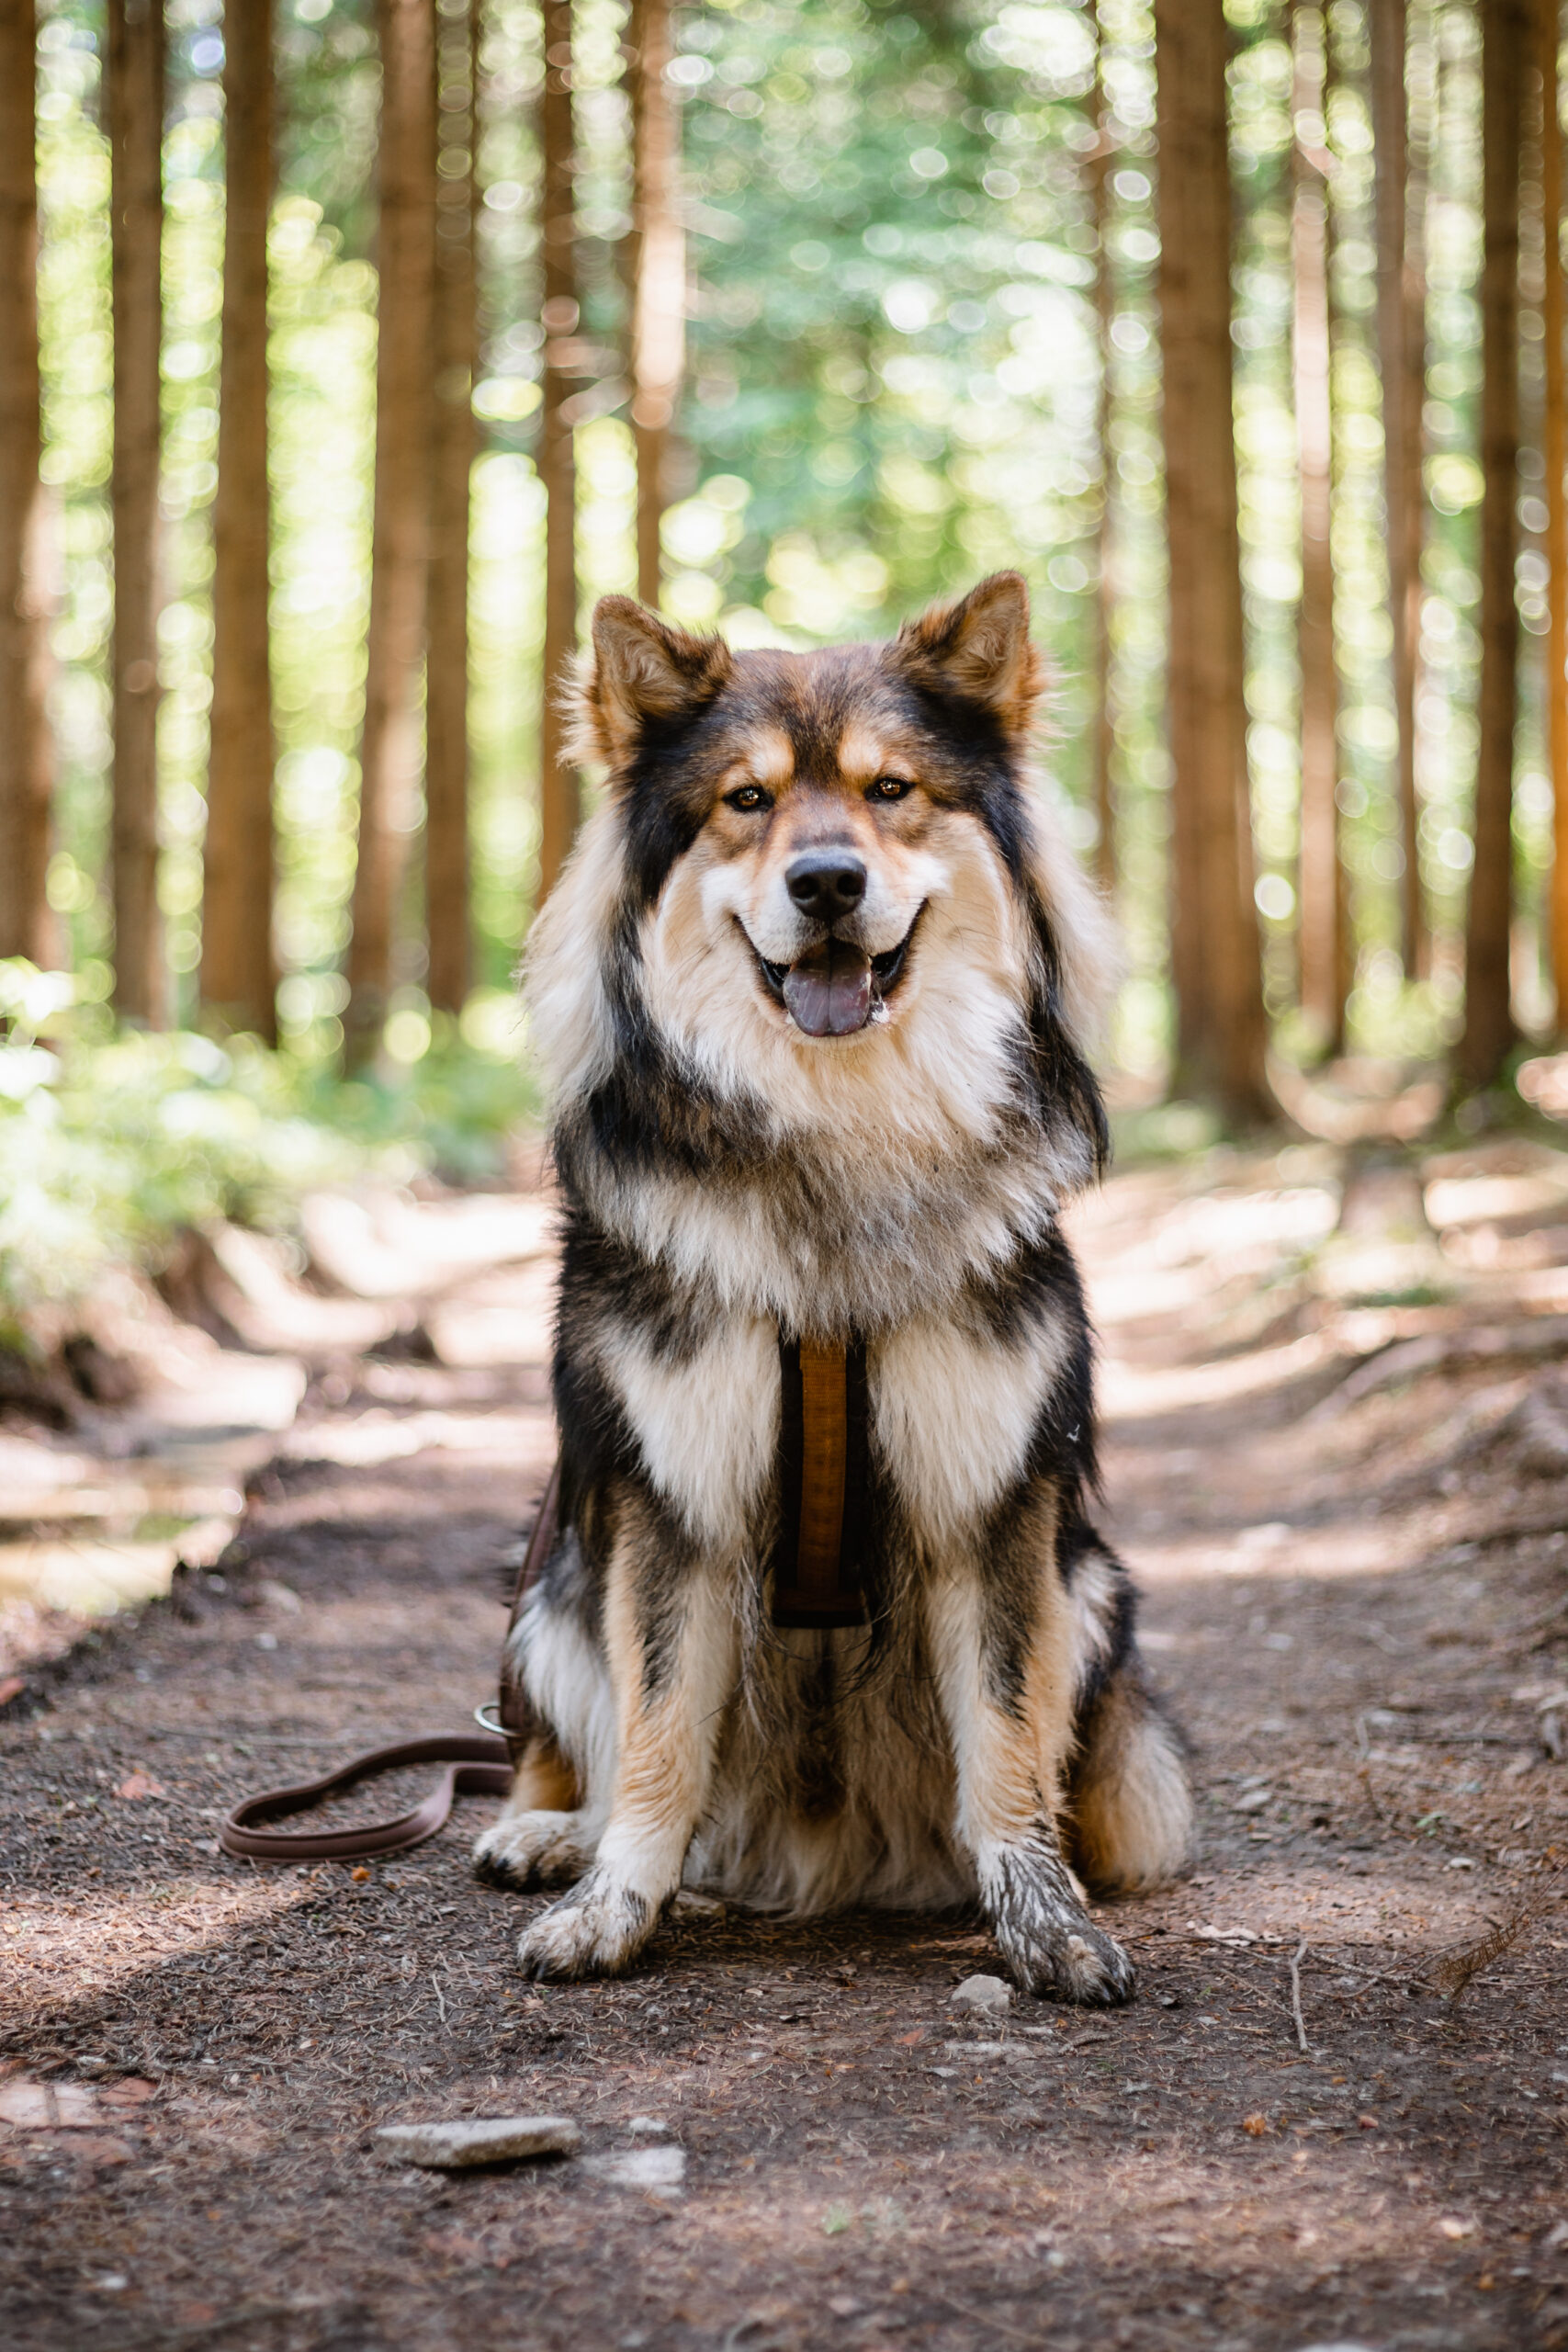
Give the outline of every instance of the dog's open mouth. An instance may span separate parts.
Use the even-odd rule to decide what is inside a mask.
[[[854,943],[829,934],[791,964],[773,963],[757,954],[756,959],[768,992],[784,1006],[797,1027],[812,1036],[846,1036],[864,1028],[901,978],[919,914],[897,946],[874,956]]]

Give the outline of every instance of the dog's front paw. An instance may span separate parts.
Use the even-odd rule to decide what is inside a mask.
[[[484,1883],[517,1889],[570,1883],[589,1867],[592,1854],[582,1835],[582,1816],[578,1812],[532,1811],[502,1815],[478,1838],[472,1852],[475,1873]]]
[[[1134,1970],[1125,1951],[1111,1937],[1092,1926],[1054,1841],[1040,1835],[999,1851],[987,1877],[987,1906],[1000,1952],[1022,1988],[1042,1996],[1085,2007],[1115,2007],[1131,2000],[1134,1986]]]
[[[1106,2007],[1122,2006],[1133,1997],[1135,1981],[1134,1968],[1122,1946],[1081,1916],[1045,1934],[1010,1934],[998,1927],[997,1941],[1007,1962],[1022,1988],[1040,1996],[1078,2006]]]
[[[605,1883],[590,1874],[567,1896],[552,1905],[532,1923],[518,1942],[518,1958],[525,1974],[538,1981],[569,1981],[619,1974],[630,1965],[657,1926],[658,1909],[626,1887]]]

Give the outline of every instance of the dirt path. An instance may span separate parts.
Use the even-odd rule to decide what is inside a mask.
[[[478,2352],[478,2347],[938,2347],[1568,2346],[1568,2016],[1551,1866],[1568,1855],[1562,1716],[1547,1703],[1568,1678],[1568,1415],[1549,1366],[1568,1291],[1568,1175],[1550,1152],[1498,1147],[1423,1170],[1440,1249],[1410,1170],[1360,1175],[1342,1204],[1335,1156],[1305,1151],[1119,1179],[1080,1224],[1106,1336],[1111,1522],[1145,1583],[1150,1653],[1195,1741],[1205,1847],[1191,1881],[1117,1915],[1142,1972],[1137,2005],[1109,2018],[1016,2006],[1003,2027],[955,2022],[953,1983],[991,1964],[987,1939],[966,1923],[675,1921],[629,1983],[530,1988],[510,1961],[523,1904],[474,1885],[466,1866],[475,1805],[437,1842],[378,1868],[257,1871],[216,1855],[215,1822],[233,1797],[414,1727],[458,1727],[491,1686],[510,1551],[549,1447],[536,1281],[516,1313],[532,1361],[491,1365],[496,1315],[466,1369],[367,1362],[354,1395],[325,1403],[253,1504],[238,1558],[67,1664],[52,1689],[3,1719],[5,1911],[0,1919],[0,2337],[26,2347]],[[368,2136],[385,2120],[527,2110],[576,2116],[585,2154],[567,2165],[450,2179],[387,2166]],[[1455,2003],[1421,1984],[1437,1953],[1531,1902],[1538,1915]]]

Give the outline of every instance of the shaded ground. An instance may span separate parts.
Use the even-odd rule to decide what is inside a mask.
[[[1137,2005],[1108,2018],[1017,2006],[1004,2026],[955,2024],[948,1996],[991,1951],[971,1922],[676,1920],[630,1982],[576,1989],[522,1984],[510,1957],[524,1905],[470,1882],[471,1804],[442,1839],[380,1867],[260,1870],[216,1855],[215,1823],[234,1797],[415,1728],[458,1727],[491,1688],[511,1550],[547,1462],[541,1283],[530,1269],[453,1308],[439,1364],[366,1361],[352,1391],[312,1389],[305,1426],[254,1499],[236,1555],[68,1660],[1,1717],[6,1908],[0,1919],[0,2335],[41,2352],[223,2345],[262,2352],[497,2347],[1084,2346],[1568,2346],[1568,2019],[1552,1865],[1567,1857],[1568,1395],[1554,1388],[1568,1296],[1568,1159],[1513,1144],[1447,1162],[1354,1169],[1325,1146],[1119,1179],[1079,1222],[1105,1333],[1111,1522],[1145,1583],[1150,1653],[1194,1739],[1205,1849],[1190,1882],[1115,1915],[1141,1966]],[[368,2137],[386,2120],[544,2109],[578,2118],[586,2154],[565,2165],[451,2179],[386,2165]],[[1529,1905],[1534,1917],[1456,2002],[1423,1984],[1436,1954]],[[1304,2053],[1292,2015],[1291,1957],[1299,1970]]]

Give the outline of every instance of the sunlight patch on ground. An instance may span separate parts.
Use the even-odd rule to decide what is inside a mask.
[[[1252,1397],[1313,1372],[1337,1357],[1342,1349],[1332,1332],[1314,1331],[1280,1345],[1245,1355],[1177,1367],[1145,1367],[1111,1357],[1103,1363],[1100,1375],[1101,1407],[1109,1421],[1133,1420],[1172,1413],[1191,1407]]]
[[[235,1880],[192,1873],[172,1878],[151,1889],[141,1883],[85,1897],[80,1892],[52,1895],[36,1887],[14,1897],[0,1926],[0,1990],[36,2017],[44,2009],[56,2018],[143,1973],[214,1949],[238,1932],[260,1927],[298,1904],[300,1893],[298,1876],[267,1873]]]

